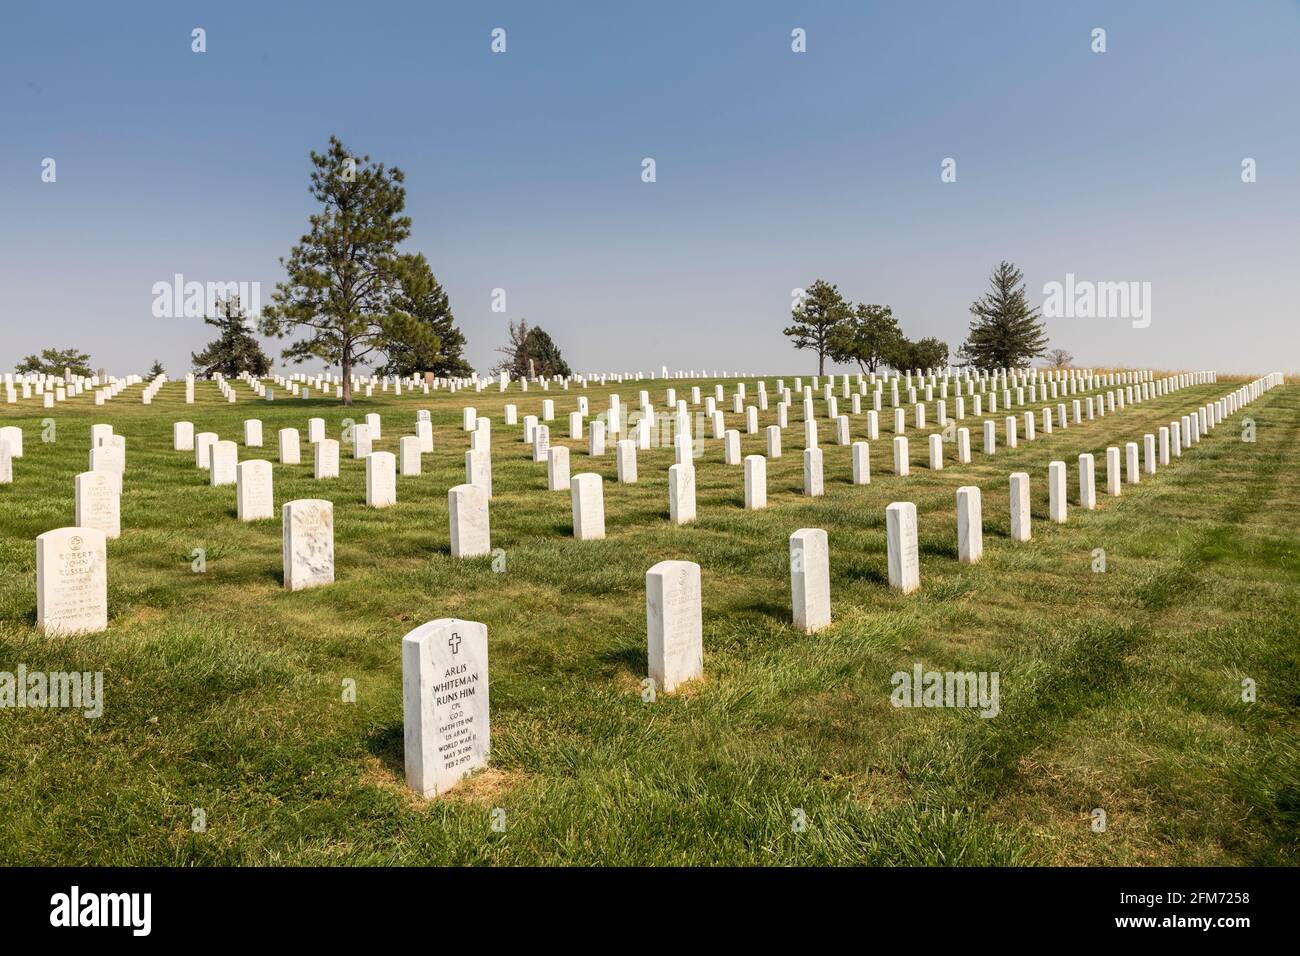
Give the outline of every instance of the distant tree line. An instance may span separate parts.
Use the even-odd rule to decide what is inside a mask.
[[[813,350],[818,356],[818,375],[824,375],[826,358],[841,364],[856,363],[864,373],[875,373],[883,367],[899,370],[939,367],[949,364],[949,345],[932,336],[911,340],[903,332],[889,305],[849,303],[833,284],[818,278],[792,307],[792,324],[783,330],[797,349]],[[955,356],[957,363],[982,368],[1021,367],[1046,351],[1047,339],[1039,310],[1029,306],[1020,269],[1005,261],[992,271],[990,291],[972,303],[968,335]],[[1053,364],[1062,360],[1054,353]],[[1065,364],[1073,358],[1066,353]]]

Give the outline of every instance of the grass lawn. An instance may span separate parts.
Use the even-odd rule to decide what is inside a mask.
[[[59,710],[0,710],[0,863],[51,864],[1295,864],[1300,817],[1300,654],[1300,389],[1278,386],[1116,500],[1104,492],[1105,447],[1135,440],[1240,384],[1221,379],[1045,435],[1008,450],[999,421],[997,454],[985,457],[978,420],[970,425],[974,463],[929,471],[925,443],[910,426],[911,476],[893,476],[888,392],[868,486],[851,486],[849,450],[822,419],[826,496],[802,497],[802,405],[793,406],[782,459],[768,461],[768,510],[744,511],[742,467],[722,464],[722,442],[710,439],[697,468],[699,521],[683,528],[667,522],[669,447],[639,454],[640,483],[617,485],[613,449],[597,461],[568,436],[568,413],[584,393],[597,413],[614,391],[632,408],[642,387],[661,408],[666,384],[688,399],[689,380],[587,388],[372,397],[347,410],[331,399],[258,401],[242,382],[231,406],[205,381],[186,407],[183,383],[168,383],[149,407],[134,387],[101,409],[84,395],[55,410],[0,405],[0,424],[23,426],[26,452],[0,493],[0,671],[103,671],[106,709],[99,720]],[[403,784],[400,638],[419,622],[455,615],[489,626],[493,749],[489,767],[442,800],[417,799]],[[93,636],[50,638],[35,632],[35,536],[74,523],[73,475],[86,469],[91,424],[104,421],[127,438],[121,538],[109,544],[109,631]],[[274,467],[275,502],[323,496],[335,502],[336,583],[296,594],[281,588],[281,521],[237,522],[234,486],[210,488],[190,453],[171,450],[172,422],[182,419],[241,443],[240,457],[274,460],[277,428],[301,429],[303,465]],[[645,570],[664,558],[698,561],[703,575],[705,679],[646,704]],[[420,477],[398,478],[398,504],[383,511],[364,507],[364,462],[344,456],[339,480],[313,481],[306,419],[320,415],[336,439],[344,417],[384,416],[379,450],[395,451],[421,408],[431,409],[436,443]],[[494,574],[489,557],[456,562],[448,553],[447,488],[464,481],[462,404],[493,420],[492,545],[506,551],[506,572]],[[551,442],[572,447],[572,469],[605,475],[606,541],[573,541],[569,493],[546,491],[546,465],[534,463],[501,406],[539,415],[543,398],[556,400]],[[985,720],[974,710],[893,708],[890,676],[920,663],[927,669],[999,672],[1001,713]],[[790,626],[789,534],[805,526],[829,531],[834,625],[810,638]],[[905,598],[886,586],[885,505],[899,499],[918,505],[922,590]],[[956,561],[955,488],[966,483],[983,488],[985,559],[973,567]],[[1008,473],[1031,474],[1034,540],[1009,540]],[[1071,506],[1067,525],[1047,522],[1047,464],[1067,462]],[[1077,509],[1077,455],[1097,456],[1098,511]],[[263,419],[265,448],[242,447],[242,420]],[[761,432],[742,436],[742,454],[766,453]],[[1242,414],[1257,421],[1257,442],[1241,441]],[[1258,702],[1242,703],[1243,678],[1257,682]],[[192,549],[206,549],[206,572],[191,571]],[[193,808],[205,809],[206,832],[191,832]],[[1107,572],[1092,572],[1095,548],[1106,550]],[[865,439],[865,414],[852,420],[853,440]],[[1091,828],[1093,808],[1106,811],[1106,831]],[[494,808],[505,808],[505,832],[492,828]],[[47,415],[58,440],[40,440]]]

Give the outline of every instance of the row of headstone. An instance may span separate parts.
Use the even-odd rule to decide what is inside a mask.
[[[93,632],[107,627],[107,542],[114,524],[120,534],[121,471],[94,469],[77,477],[77,525],[45,532],[37,538],[37,626],[49,634]],[[334,581],[333,504],[327,500],[309,499],[288,502],[282,507],[284,584],[288,590],[300,590]],[[1147,474],[1200,440],[1210,429],[1283,381],[1278,372],[1245,385],[1143,437],[1142,452]],[[907,594],[920,586],[915,505],[897,501],[886,509],[889,584]],[[487,495],[479,485],[468,484],[449,491],[454,555],[483,554],[488,546]],[[815,629],[829,612],[819,568],[821,538],[804,534],[790,547],[799,554],[800,579],[792,575],[797,623]],[[575,538],[590,539],[604,537],[603,491],[599,474],[575,474],[570,480]],[[689,677],[693,665],[669,662],[682,660],[679,628],[672,621],[673,608],[690,604],[664,598],[666,584],[659,580],[659,646],[665,648],[656,667],[666,689]],[[962,561],[977,562],[982,554],[980,489],[971,486],[958,489],[958,555]],[[245,492],[240,495],[246,513],[264,515],[271,505],[269,462],[246,462]],[[1029,540],[1029,479],[1025,472],[1011,475],[1011,519],[1013,540]],[[1066,463],[1057,460],[1049,465],[1049,516],[1056,522],[1066,521]],[[1095,506],[1092,457],[1080,456],[1080,506]],[[92,463],[99,449],[122,450],[106,425],[92,427]],[[1125,446],[1124,474],[1129,484],[1140,481],[1138,444],[1132,441]],[[1119,489],[1120,459],[1118,446],[1107,449],[1107,486],[1112,495]],[[689,588],[690,574],[656,565],[677,582],[672,593]],[[4,445],[12,450],[11,433],[3,433]],[[648,597],[647,620],[653,621]]]

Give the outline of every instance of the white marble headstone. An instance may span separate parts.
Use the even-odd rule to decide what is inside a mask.
[[[366,503],[368,507],[379,508],[387,507],[396,503],[396,458],[392,452],[373,452],[365,458],[366,468]]]
[[[552,446],[548,452],[547,471],[547,486],[549,491],[562,491],[569,489],[571,476],[569,448],[565,446]]]
[[[408,633],[402,640],[402,661],[405,771],[408,786],[425,798],[445,793],[472,771],[486,765],[490,747],[490,724],[487,626],[481,623],[448,618],[427,622]]]
[[[11,458],[16,459],[24,457],[23,432],[19,426],[2,426],[0,430],[0,440],[6,441],[9,445]]]
[[[981,492],[979,486],[961,486],[956,491],[958,549],[959,562],[970,564],[977,563],[982,557],[983,552],[982,539],[982,507]]]
[[[789,538],[790,567],[792,591],[793,624],[808,634],[821,630],[831,623],[829,556],[827,533],[822,529],[805,528],[794,532]]]
[[[113,472],[92,470],[77,475],[74,481],[76,526],[86,528],[94,528],[102,531],[107,539],[117,539],[120,535],[120,494],[122,486],[121,476]]]
[[[571,477],[570,483],[574,533],[574,537],[579,540],[598,540],[605,538],[605,520],[604,513],[603,478],[597,473],[581,473]]]
[[[648,570],[646,577],[646,597],[648,672],[658,690],[671,694],[683,682],[702,676],[702,612],[700,566],[692,561],[661,561]]]
[[[1026,541],[1031,539],[1030,483],[1028,473],[1018,472],[1010,474],[1010,535],[1013,540]]]
[[[301,463],[300,439],[298,430],[293,428],[283,428],[278,431],[278,455],[280,464],[297,465]]]
[[[804,495],[809,496],[820,496],[824,494],[823,462],[823,450],[815,447],[809,447],[804,450]]]
[[[55,635],[100,632],[107,628],[107,594],[106,541],[104,532],[96,528],[66,527],[42,533],[36,540],[37,625],[46,634]]]
[[[915,504],[910,502],[894,502],[886,507],[886,518],[888,573],[889,585],[907,594],[915,591],[920,587],[917,520]]]
[[[419,436],[402,436],[399,442],[400,474],[407,477],[420,475],[422,470],[421,451],[421,445]]]
[[[275,514],[273,488],[273,467],[268,460],[255,459],[241,462],[237,466],[236,477],[237,518],[241,521],[251,521],[274,518]]]
[[[238,445],[233,441],[227,440],[223,441],[219,440],[209,444],[209,478],[211,486],[222,486],[236,483],[236,469],[238,461]]]
[[[692,463],[679,463],[669,467],[669,500],[670,522],[681,525],[693,522],[696,518],[695,470]]]
[[[210,446],[220,438],[215,432],[200,432],[194,436],[195,466],[206,471],[210,466]]]
[[[749,455],[744,458],[744,507],[749,510],[759,510],[767,507],[767,478],[766,459],[759,455]]]
[[[339,467],[340,452],[338,439],[332,439],[324,438],[313,444],[313,474],[316,479],[339,478]]]
[[[283,565],[284,585],[291,592],[334,582],[334,526],[332,501],[320,499],[300,499],[284,503],[282,507],[283,533]]]
[[[1050,520],[1056,523],[1064,523],[1067,519],[1067,478],[1065,461],[1054,461],[1049,463],[1048,475],[1049,493],[1049,514]]]
[[[453,558],[466,558],[487,554],[491,552],[488,494],[485,488],[477,484],[462,484],[449,488],[448,497],[451,554]]]

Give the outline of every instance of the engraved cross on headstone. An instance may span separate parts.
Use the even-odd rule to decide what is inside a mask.
[[[462,639],[458,633],[453,633],[449,639],[448,644],[454,654],[458,653],[458,649]]]

